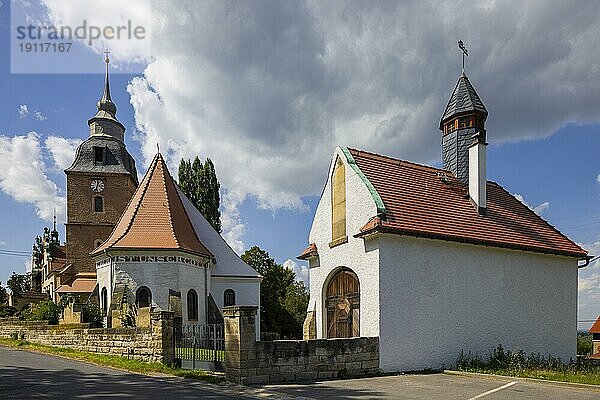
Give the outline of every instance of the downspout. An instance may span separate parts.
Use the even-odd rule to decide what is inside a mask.
[[[206,262],[204,265],[204,283],[205,311],[205,324],[208,324],[209,320],[208,319],[208,305],[209,301],[207,283],[207,271],[209,263],[210,262]]]

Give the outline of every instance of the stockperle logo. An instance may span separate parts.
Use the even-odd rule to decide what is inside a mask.
[[[127,7],[114,7],[109,14],[92,1],[79,0],[72,4],[79,6],[71,13],[64,16],[52,14],[39,0],[23,1],[12,0],[10,4],[11,26],[11,40],[10,55],[11,73],[91,73],[99,72],[98,54],[107,49],[111,49],[112,59],[116,61],[114,72],[137,73],[142,72],[146,61],[151,54],[150,48],[151,38],[151,11],[149,3],[139,0],[127,0]],[[128,56],[119,58],[120,54]]]

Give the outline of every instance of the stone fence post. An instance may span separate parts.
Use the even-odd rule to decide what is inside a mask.
[[[256,368],[255,351],[255,343],[256,335],[255,330],[257,306],[229,306],[224,308],[223,312],[225,327],[225,365],[226,377],[229,381],[240,384],[244,384],[250,372],[250,369]]]
[[[168,311],[156,311],[151,313],[151,323],[153,347],[160,352],[159,356],[160,360],[163,364],[170,365],[174,365],[174,352],[173,329],[174,312]]]

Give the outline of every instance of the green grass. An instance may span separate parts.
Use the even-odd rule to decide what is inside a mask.
[[[471,369],[467,372],[473,372],[523,378],[531,378],[552,381],[586,384],[595,385],[600,385],[600,372],[581,372],[559,371],[539,370],[531,369],[518,371],[501,369],[494,370],[482,369]]]
[[[456,365],[456,369],[461,371],[500,375],[524,378],[530,378],[555,381],[596,385],[600,385],[600,366],[588,360],[578,360],[565,364],[559,359],[550,356],[544,357],[537,354],[526,355],[523,351],[518,350],[514,351],[505,350],[501,345],[490,352],[486,358],[468,353],[459,355]]]
[[[99,354],[86,352],[65,348],[48,346],[32,343],[22,340],[8,339],[0,338],[0,344],[16,348],[54,355],[67,358],[92,363],[101,366],[114,368],[126,371],[150,375],[158,373],[193,379],[206,381],[212,383],[218,383],[224,380],[221,376],[213,374],[209,372],[200,370],[188,370],[178,369],[159,363],[130,359],[115,355]]]

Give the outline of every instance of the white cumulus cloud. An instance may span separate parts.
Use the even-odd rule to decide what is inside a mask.
[[[26,118],[28,116],[29,112],[28,107],[26,104],[21,104],[18,109],[19,117],[22,119]]]
[[[48,136],[44,142],[45,147],[50,153],[52,157],[55,168],[62,171],[69,167],[72,163],[74,159],[77,147],[81,144],[82,140],[78,138],[66,138],[55,136]]]
[[[336,145],[356,146],[420,162],[439,161],[439,119],[460,72],[460,57],[455,41],[463,38],[470,51],[466,70],[489,110],[488,140],[496,142],[544,137],[570,122],[600,122],[600,59],[595,56],[600,34],[600,8],[586,6],[585,2],[528,2],[514,1],[478,3],[465,0],[446,4],[432,1],[374,3],[301,1],[287,2],[242,2],[233,7],[226,1],[181,1],[176,8],[169,1],[152,1],[152,57],[143,75],[133,80],[128,87],[135,113],[136,125],[146,164],[154,155],[156,143],[175,159],[197,156],[213,158],[224,188],[255,197],[261,206],[269,208],[302,208],[301,196],[320,193],[329,156]],[[51,18],[78,24],[84,17],[91,24],[101,25],[106,16],[133,12],[139,3],[97,0],[91,8],[56,0],[45,0]],[[139,58],[141,53],[115,40],[110,49],[123,60]]]
[[[309,284],[309,268],[304,265],[300,265],[292,259],[288,259],[283,262],[283,266],[293,271],[296,276],[296,280],[304,282],[307,287]]]
[[[243,199],[240,195],[234,192],[224,192],[222,196],[221,218],[222,230],[222,236],[236,253],[240,256],[245,250],[245,245],[242,239],[245,232],[245,225],[241,218],[239,210],[239,205]]]
[[[0,188],[17,201],[31,204],[35,209],[39,217],[46,221],[52,221],[54,209],[56,211],[59,221],[64,221],[65,213],[65,200],[56,184],[49,179],[46,173],[47,168],[42,159],[42,153],[38,133],[32,132],[26,135],[10,137],[0,135]]]
[[[521,194],[514,194],[514,197],[533,211],[537,214],[540,215],[546,210],[550,208],[550,203],[546,201],[547,202],[543,202],[536,206],[532,206],[527,203],[524,198]]]
[[[37,109],[34,113],[34,118],[39,121],[44,121],[48,118],[40,111],[37,111]]]

